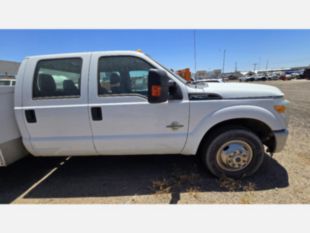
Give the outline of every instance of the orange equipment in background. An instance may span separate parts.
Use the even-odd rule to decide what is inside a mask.
[[[187,81],[193,81],[193,79],[191,77],[191,73],[189,68],[184,68],[186,69],[178,70],[176,72],[177,74]]]

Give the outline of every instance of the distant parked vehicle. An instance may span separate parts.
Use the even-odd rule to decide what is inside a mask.
[[[15,82],[17,82],[13,79],[0,79],[0,87],[1,85],[4,86],[15,86]]]
[[[247,76],[239,78],[240,83],[241,82],[245,82],[254,81],[255,80],[254,76]]]
[[[270,76],[271,80],[279,80],[280,75],[276,74],[274,74]]]
[[[247,77],[243,76],[245,77],[240,77],[239,80],[240,82],[244,82],[245,81]]]
[[[302,75],[303,78],[306,79],[310,80],[310,68],[306,69],[305,69]]]
[[[228,80],[238,80],[238,76],[234,75],[229,75],[228,78]]]
[[[304,79],[303,75],[302,74],[298,76],[295,78],[298,80]]]
[[[288,81],[293,79],[295,77],[290,74],[282,74],[284,75],[280,75],[279,79],[283,81]]]
[[[292,78],[294,79],[298,79],[300,77],[300,73],[296,72],[292,73],[291,74]]]
[[[268,78],[264,75],[259,75],[254,77],[255,79],[255,81],[266,81],[267,79]]]

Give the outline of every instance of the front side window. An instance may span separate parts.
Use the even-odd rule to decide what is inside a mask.
[[[102,57],[99,59],[98,70],[98,95],[102,95],[137,94],[147,96],[147,82],[149,69],[153,68],[150,64],[139,58],[130,56],[113,56],[109,57]]]
[[[80,97],[80,84],[82,64],[82,59],[78,58],[64,58],[66,59],[61,59],[43,60],[39,61],[37,65],[33,82],[33,98],[50,98],[73,97]]]

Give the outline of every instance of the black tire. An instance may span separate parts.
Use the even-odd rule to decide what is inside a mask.
[[[258,170],[262,163],[265,155],[263,145],[260,139],[254,133],[249,130],[244,128],[223,128],[218,130],[211,135],[204,143],[202,148],[201,159],[203,163],[214,176],[221,177],[225,176],[235,178],[241,178],[249,176],[253,174]],[[224,144],[229,142],[233,140],[243,141],[252,150],[251,157],[246,165],[240,170],[234,170],[234,168],[223,169],[223,164],[219,158],[218,152]]]

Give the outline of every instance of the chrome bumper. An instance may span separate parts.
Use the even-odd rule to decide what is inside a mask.
[[[288,130],[286,129],[283,130],[273,131],[275,139],[275,144],[276,142],[274,153],[279,152],[283,149],[287,140],[288,134]]]

